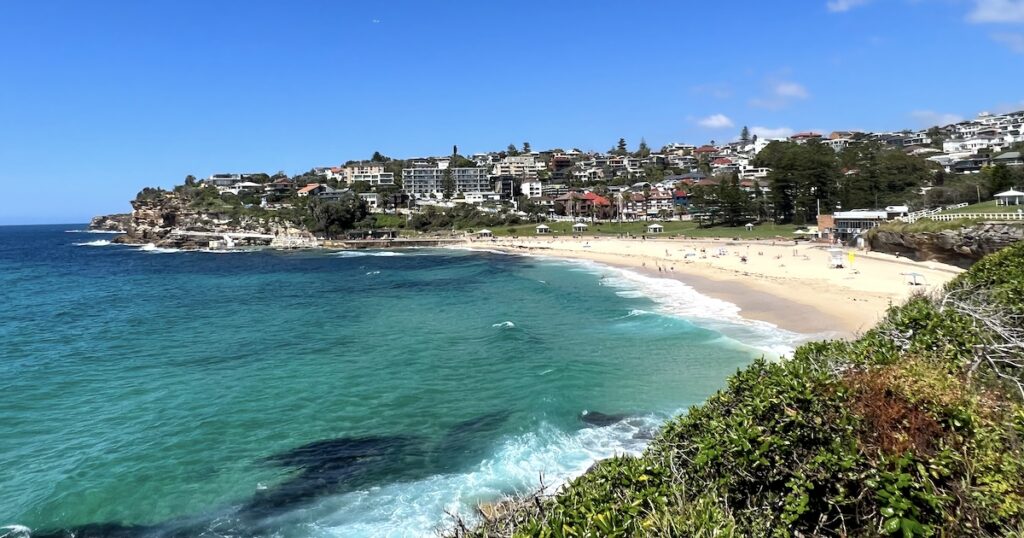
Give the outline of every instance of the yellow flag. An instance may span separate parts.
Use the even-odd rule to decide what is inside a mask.
[[[849,251],[851,252],[848,252],[848,259],[850,264],[852,265],[854,261],[855,257],[855,253],[853,251]]]

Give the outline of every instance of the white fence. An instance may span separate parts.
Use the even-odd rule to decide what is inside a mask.
[[[1016,213],[960,213],[936,215],[926,217],[936,221],[952,221],[962,219],[1006,220],[1024,220],[1024,212]]]
[[[958,209],[968,206],[968,203],[960,203],[938,208],[913,212],[903,217],[898,217],[894,220],[910,223],[912,223],[921,218],[931,218],[935,219],[935,216],[944,211]],[[939,220],[950,220],[948,219],[936,219]]]

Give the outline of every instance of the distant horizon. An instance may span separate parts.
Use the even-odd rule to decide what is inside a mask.
[[[465,154],[502,149],[509,144],[604,151],[622,136],[633,149],[643,137],[653,149],[675,141],[696,144],[734,139],[744,125],[760,136],[774,137],[807,130],[893,131],[953,123],[986,111],[995,113],[1024,108],[1017,67],[1024,58],[1024,0],[965,0],[957,2],[826,0],[778,5],[743,1],[724,7],[656,1],[624,9],[614,4],[525,2],[511,10],[488,4],[450,3],[436,6],[400,1],[382,5],[337,4],[311,0],[287,6],[263,1],[236,6],[193,2],[79,4],[71,1],[0,5],[0,46],[10,53],[0,58],[8,83],[0,87],[0,114],[8,128],[0,132],[0,180],[6,191],[0,202],[0,225],[86,220],[93,215],[128,211],[128,201],[145,186],[168,188],[190,175],[243,170],[295,173],[381,153],[393,157],[446,155],[454,143]],[[986,76],[956,76],[963,66]]]

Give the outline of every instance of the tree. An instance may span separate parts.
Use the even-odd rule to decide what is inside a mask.
[[[997,193],[1012,189],[1015,185],[1015,176],[1006,164],[1001,163],[994,166],[986,168],[984,172],[990,192]]]
[[[509,156],[515,156],[519,155],[519,151],[518,150],[514,144],[509,144],[506,150],[506,154]]]
[[[732,172],[729,177],[720,181],[716,189],[717,194],[718,205],[723,222],[731,226],[736,226],[745,223],[750,212],[750,201],[748,196],[740,187],[738,173]]]
[[[371,158],[371,162],[382,163],[387,163],[390,159],[379,152],[375,151]]]
[[[529,142],[523,142],[522,147],[522,153],[525,154],[529,154],[531,151],[531,147]]]
[[[623,156],[628,154],[628,149],[627,144],[624,138],[620,138],[614,151],[615,155],[621,155]]]
[[[323,201],[314,199],[310,202],[309,209],[313,225],[313,231],[323,234],[328,237],[334,237],[352,227],[355,223],[364,219],[368,214],[366,202],[357,196],[353,195],[337,201]]]
[[[877,142],[863,142],[845,149],[839,155],[840,165],[846,172],[839,189],[838,198],[845,208],[883,207],[887,205],[900,205],[918,197],[922,187],[933,185],[936,179],[936,173],[933,165],[919,157],[908,155],[897,149],[887,148]]]
[[[451,200],[456,190],[456,185],[451,166],[450,166],[444,170],[442,176],[442,189],[443,199],[447,200]]]
[[[645,158],[651,155],[651,150],[644,138],[641,138],[637,152],[633,155],[639,158]]]
[[[771,188],[771,198],[774,214],[780,221],[803,224],[816,218],[818,207],[833,207],[836,199],[840,174],[839,161],[834,152],[827,146],[814,142],[800,145],[792,142],[772,142],[754,159],[758,166],[771,168],[768,178]]]
[[[740,135],[740,141],[745,145],[750,142],[750,132],[747,126],[743,126]]]

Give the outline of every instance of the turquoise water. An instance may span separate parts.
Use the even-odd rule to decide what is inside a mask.
[[[33,537],[80,526],[98,536],[426,536],[445,523],[444,509],[467,512],[477,502],[545,482],[556,483],[583,472],[595,459],[641,450],[652,430],[668,416],[701,401],[723,385],[725,378],[766,349],[786,349],[797,336],[740,319],[731,305],[704,298],[683,285],[590,264],[465,251],[182,253],[106,244],[108,235],[66,232],[80,226],[0,227],[0,524],[30,527]],[[628,417],[597,427],[579,420],[583,409]]]

